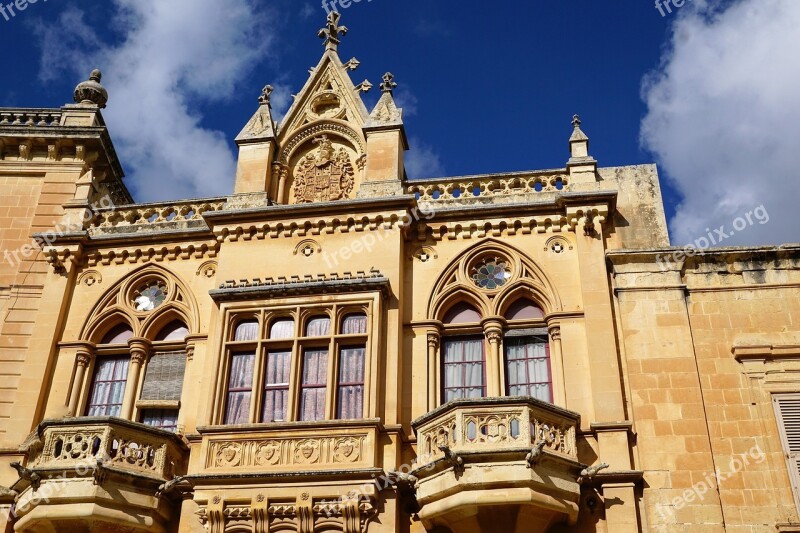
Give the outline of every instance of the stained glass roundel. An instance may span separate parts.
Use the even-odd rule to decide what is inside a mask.
[[[143,288],[135,298],[134,302],[136,310],[140,312],[148,312],[153,310],[160,306],[166,299],[166,290],[158,284],[154,284]]]
[[[472,278],[475,284],[482,289],[493,290],[505,285],[511,276],[507,263],[499,259],[494,259],[486,260],[483,264],[475,266]]]

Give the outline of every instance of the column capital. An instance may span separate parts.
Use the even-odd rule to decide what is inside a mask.
[[[549,326],[548,332],[550,337],[552,341],[561,341],[561,326],[558,324]]]
[[[503,333],[506,327],[506,320],[502,317],[486,317],[481,323],[487,340],[492,344],[499,344],[503,336]]]
[[[432,330],[427,333],[427,343],[429,348],[437,349],[439,347],[441,340],[441,334],[437,331]]]
[[[128,340],[128,345],[130,349],[131,361],[142,365],[150,353],[151,347],[151,342],[147,339],[135,337]]]

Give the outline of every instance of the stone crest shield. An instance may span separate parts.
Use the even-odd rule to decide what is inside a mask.
[[[344,148],[336,150],[327,136],[324,135],[312,141],[319,145],[316,150],[306,155],[298,164],[295,171],[294,194],[296,203],[305,203],[333,201],[350,197],[354,184],[354,169],[350,157]]]

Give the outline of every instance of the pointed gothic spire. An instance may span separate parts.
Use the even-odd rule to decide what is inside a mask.
[[[582,131],[580,127],[582,122],[579,115],[575,114],[573,117],[572,123],[574,130],[570,139],[570,143],[577,141],[588,141],[589,139],[587,135]]]
[[[589,138],[581,129],[582,122],[579,116],[575,114],[572,119],[573,131],[569,139],[570,153],[571,157],[567,163],[567,167],[570,171],[571,180],[580,180],[593,181],[597,163],[595,159],[589,154]]]
[[[327,50],[336,51],[340,42],[340,37],[345,36],[348,32],[348,28],[344,26],[339,26],[339,22],[341,18],[341,14],[336,11],[332,11],[328,14],[326,27],[321,29],[318,33],[318,36],[323,39]]]
[[[402,110],[397,107],[393,97],[393,91],[398,85],[394,80],[394,74],[387,72],[383,77],[383,82],[379,85],[383,94],[370,115],[370,119],[367,126],[374,126],[380,124],[385,125],[389,124],[402,125]]]
[[[238,142],[256,142],[275,138],[275,126],[271,114],[271,95],[274,89],[271,85],[266,85],[258,99],[259,104],[259,108],[240,133],[235,140]]]

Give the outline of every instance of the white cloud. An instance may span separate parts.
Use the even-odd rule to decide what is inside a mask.
[[[441,177],[445,175],[445,170],[438,154],[428,145],[416,138],[412,136],[409,140],[410,150],[406,152],[404,162],[407,174],[410,179],[416,179],[437,177]]]
[[[100,42],[77,8],[66,8],[55,27],[39,26],[37,33],[42,41],[42,78],[50,79],[66,71],[82,80],[95,65],[104,71],[103,83],[110,92],[109,107],[103,112],[128,175],[127,182],[134,190],[137,201],[219,195],[231,193],[235,171],[235,157],[226,134],[203,127],[203,116],[192,106],[199,102],[224,102],[232,97],[237,83],[246,78],[253,66],[261,60],[272,44],[268,11],[253,0],[222,2],[218,0],[114,0],[112,27],[119,33],[114,45]],[[251,88],[254,105],[258,90]]]
[[[769,215],[769,223],[749,226],[721,244],[775,244],[800,241],[796,216],[800,185],[796,162],[800,141],[800,62],[796,58],[800,45],[800,3],[796,0],[737,0],[732,3],[714,3],[716,12],[703,7],[703,3],[689,4],[677,11],[670,48],[665,53],[660,68],[644,81],[643,95],[649,110],[642,124],[642,144],[655,153],[663,171],[667,172],[684,198],[670,224],[673,244],[689,243],[724,224],[730,230],[733,220],[763,204]]]

